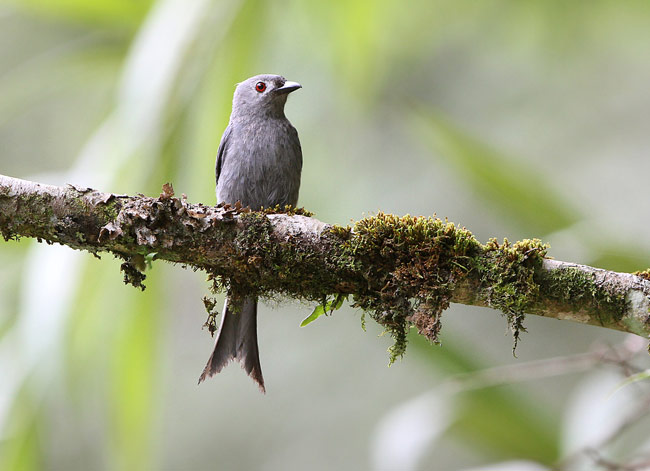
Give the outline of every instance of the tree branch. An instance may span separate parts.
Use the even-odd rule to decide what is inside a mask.
[[[650,281],[644,276],[614,272],[546,258],[546,246],[536,239],[514,243],[491,241],[482,245],[465,229],[435,218],[398,217],[381,213],[357,222],[352,228],[329,225],[304,215],[302,210],[251,212],[248,208],[194,204],[174,197],[168,184],[158,198],[109,194],[77,186],[55,187],[0,175],[0,230],[5,238],[31,237],[93,253],[110,252],[126,261],[123,265],[127,279],[137,285],[142,280],[146,257],[171,261],[209,272],[215,289],[228,289],[233,295],[288,296],[323,303],[330,297],[349,297],[396,337],[393,356],[402,354],[409,325],[414,325],[429,339],[437,342],[441,313],[451,302],[492,307],[504,312],[517,340],[525,313],[568,320],[630,332],[648,338],[650,331]]]

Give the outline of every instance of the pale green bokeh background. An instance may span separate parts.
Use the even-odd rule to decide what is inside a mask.
[[[290,97],[286,112],[300,133],[305,158],[300,203],[324,221],[344,224],[377,211],[443,216],[472,230],[479,239],[540,237],[552,244],[552,257],[628,272],[650,266],[650,158],[650,5],[645,1],[408,1],[287,2],[182,0],[19,0],[0,2],[0,173],[53,184],[75,183],[117,193],[157,195],[166,181],[191,201],[214,204],[214,156],[228,117],[235,83],[257,73],[279,73],[305,87]],[[144,294],[122,284],[118,261],[24,240],[0,245],[0,469],[246,469],[389,469],[397,461],[402,469],[452,470],[518,458],[551,464],[566,453],[569,399],[584,377],[573,375],[447,397],[384,435],[392,411],[435,388],[449,375],[490,366],[586,351],[595,341],[617,343],[623,333],[530,317],[515,361],[503,318],[495,311],[454,305],[444,314],[443,347],[430,347],[415,337],[402,361],[387,369],[389,339],[369,320],[367,333],[360,328],[360,312],[346,308],[301,330],[297,326],[313,307],[293,303],[260,310],[260,348],[268,393],[265,397],[236,365],[199,387],[195,384],[211,349],[201,298],[209,292],[205,276],[157,261],[149,271]],[[610,453],[623,459],[633,446],[627,443]],[[391,436],[397,451],[381,441]],[[400,458],[399,450],[411,450],[408,458]],[[408,448],[423,439],[420,449]]]

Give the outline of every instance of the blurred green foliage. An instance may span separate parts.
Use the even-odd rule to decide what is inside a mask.
[[[234,84],[256,73],[280,73],[305,87],[288,102],[287,113],[300,132],[305,158],[301,203],[327,222],[348,222],[371,210],[445,215],[482,237],[540,237],[552,244],[551,256],[630,272],[650,266],[647,219],[648,140],[650,5],[644,1],[428,1],[266,2],[259,0],[92,0],[13,0],[0,3],[0,172],[50,183],[78,183],[116,192],[156,194],[167,180],[191,200],[214,204],[214,155],[227,122]],[[336,450],[349,470],[367,468],[369,443],[376,423],[388,409],[453,375],[510,360],[508,340],[496,347],[492,332],[503,330],[504,321],[494,315],[462,323],[472,311],[455,308],[445,321],[444,346],[436,349],[415,337],[403,363],[385,371],[385,343],[353,330],[359,322],[343,320],[346,308],[307,329],[297,329],[296,319],[263,312],[259,332],[270,395],[259,399],[234,365],[209,385],[193,388],[211,343],[202,325],[201,297],[208,288],[200,277],[154,262],[144,294],[122,285],[117,261],[69,253],[24,241],[0,244],[0,367],[5,375],[0,396],[0,469],[117,469],[241,468],[332,469],[338,463],[328,450]],[[433,447],[448,470],[499,459],[526,458],[549,464],[561,456],[560,406],[571,389],[558,387],[554,400],[505,387],[463,393],[449,436],[466,452],[451,456]],[[523,339],[523,358],[583,350],[595,338],[618,339],[617,335],[593,330],[559,332],[562,326],[532,322],[537,328]],[[297,319],[310,310],[301,306]]]
[[[149,0],[99,0],[91,2],[80,0],[19,0],[6,2],[16,7],[23,8],[30,13],[38,15],[49,16],[73,23],[78,22],[91,26],[96,25],[104,25],[111,28],[117,28],[124,27],[130,29],[136,28],[145,16],[153,2]]]

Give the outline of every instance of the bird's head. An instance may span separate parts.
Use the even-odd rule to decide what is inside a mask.
[[[233,101],[233,115],[249,116],[262,115],[283,115],[284,109],[288,94],[300,88],[300,83],[288,81],[283,77],[278,75],[263,74],[252,77],[238,84],[235,91]]]

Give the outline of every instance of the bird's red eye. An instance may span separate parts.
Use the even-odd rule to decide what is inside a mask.
[[[260,92],[261,93],[265,91],[267,86],[266,85],[264,82],[257,82],[255,86],[256,91]]]

